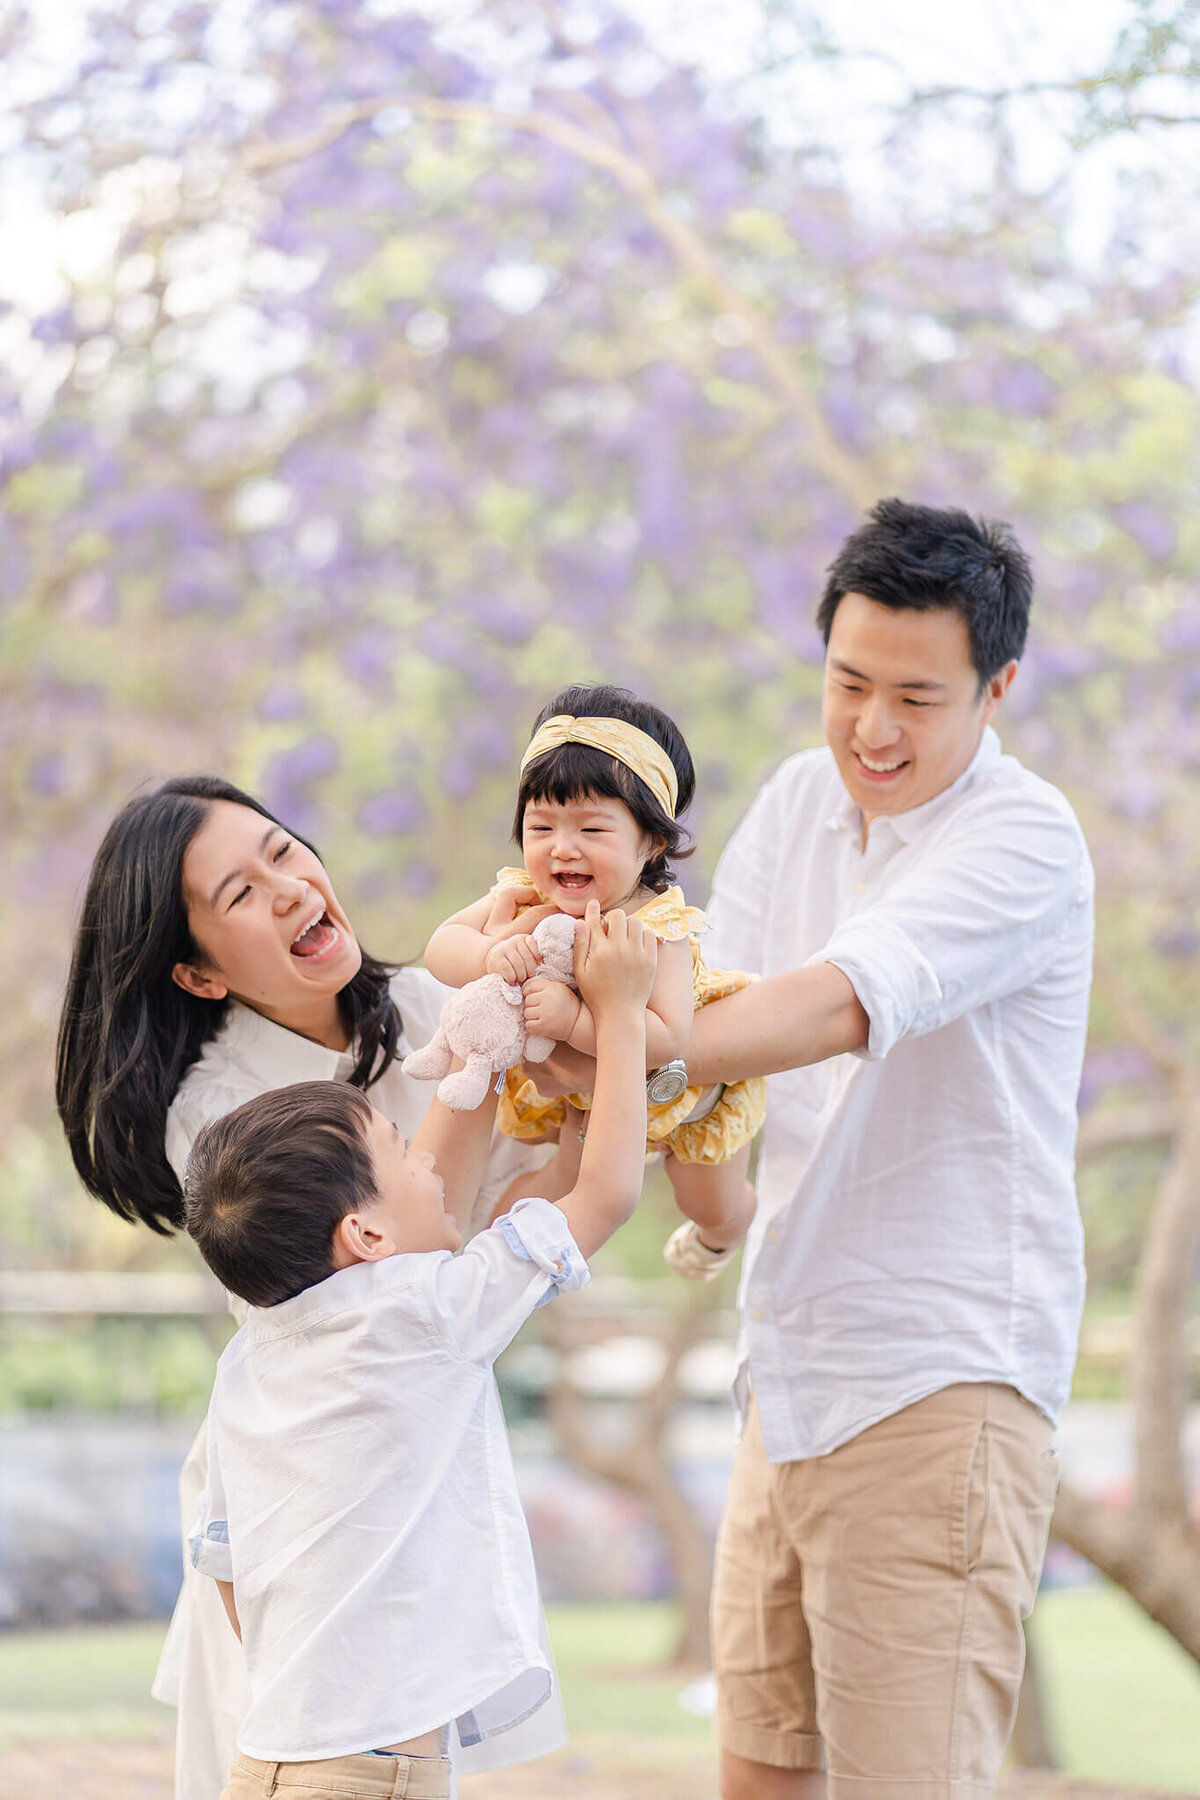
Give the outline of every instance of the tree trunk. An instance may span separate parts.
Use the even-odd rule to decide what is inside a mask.
[[[1200,1533],[1188,1521],[1159,1521],[1133,1507],[1115,1508],[1090,1499],[1065,1484],[1060,1491],[1052,1524],[1052,1534],[1084,1557],[1122,1589],[1200,1664]]]
[[[1186,1335],[1187,1310],[1200,1243],[1200,1074],[1158,1046],[1158,1060],[1171,1081],[1172,1099],[1118,1110],[1080,1133],[1079,1158],[1103,1154],[1123,1143],[1160,1141],[1167,1131],[1171,1147],[1149,1222],[1135,1290],[1134,1345],[1130,1369],[1136,1452],[1133,1502],[1119,1508],[1085,1497],[1067,1483],[1060,1490],[1051,1532],[1122,1588],[1200,1664],[1200,1533],[1191,1516],[1182,1441],[1190,1379]]]
[[[1028,1769],[1058,1769],[1059,1765],[1051,1740],[1044,1697],[1039,1658],[1026,1625],[1026,1657],[1010,1749],[1012,1761],[1016,1767]]]
[[[667,1322],[664,1332],[665,1365],[652,1388],[635,1402],[635,1423],[628,1441],[612,1449],[598,1445],[588,1427],[586,1398],[570,1379],[569,1353],[580,1346],[592,1321],[561,1309],[547,1309],[541,1324],[561,1357],[560,1375],[547,1394],[547,1411],[565,1455],[572,1464],[641,1498],[651,1510],[662,1531],[683,1616],[682,1628],[671,1661],[689,1669],[707,1669],[710,1664],[708,1618],[711,1560],[707,1533],[675,1479],[665,1452],[666,1429],[678,1394],[678,1369],[684,1353],[697,1339],[708,1319],[708,1307],[695,1306]]]

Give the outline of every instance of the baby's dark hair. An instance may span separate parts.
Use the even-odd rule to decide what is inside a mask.
[[[530,737],[549,719],[562,714],[578,717],[618,719],[643,731],[664,749],[676,772],[678,791],[675,819],[667,814],[645,784],[631,769],[603,750],[572,743],[556,747],[537,757],[524,771],[520,780],[513,829],[515,842],[522,843],[524,812],[529,804],[544,801],[564,805],[592,796],[615,799],[625,804],[642,830],[663,844],[640,873],[640,884],[654,893],[664,892],[675,880],[670,863],[693,854],[688,834],[678,822],[695,795],[695,772],[690,752],[675,722],[660,708],[637,698],[627,689],[604,684],[576,684],[563,689],[539,712]]]
[[[344,1082],[312,1081],[265,1092],[204,1127],[197,1136],[188,1161],[184,1184],[186,1229],[225,1288],[258,1307],[271,1307],[317,1284],[333,1273],[333,1234],[343,1216],[379,1198],[373,1161],[366,1135],[373,1109],[360,1090]]]

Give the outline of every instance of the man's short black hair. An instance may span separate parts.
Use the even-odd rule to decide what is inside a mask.
[[[258,1307],[270,1307],[309,1288],[333,1273],[333,1233],[343,1216],[379,1198],[373,1161],[366,1134],[373,1108],[360,1091],[344,1082],[314,1081],[265,1092],[201,1129],[191,1150],[184,1182],[186,1228],[223,1287]]]
[[[981,687],[1024,650],[1033,591],[1032,566],[1006,523],[972,517],[961,510],[935,508],[888,498],[875,505],[866,523],[848,538],[832,564],[815,621],[827,646],[836,609],[846,593],[858,593],[877,603],[898,610],[948,609],[960,613],[968,630],[971,656]]]

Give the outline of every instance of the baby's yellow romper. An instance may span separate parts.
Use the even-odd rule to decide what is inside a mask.
[[[689,1085],[675,1101],[648,1107],[647,1153],[669,1150],[684,1162],[716,1165],[730,1160],[760,1129],[765,1113],[767,1080],[761,1077],[726,1084],[712,1110],[700,1119],[687,1122],[705,1090]],[[708,923],[702,911],[686,904],[681,888],[674,886],[652,900],[632,915],[644,921],[662,942],[689,938],[692,956],[694,1007],[699,1008],[744,988],[757,978],[744,973],[708,969],[701,956],[696,936]],[[519,1067],[508,1070],[497,1114],[498,1125],[505,1134],[518,1139],[536,1138],[559,1129],[565,1118],[565,1100],[544,1098]],[[496,888],[519,887],[529,891],[528,907],[545,903],[525,870],[505,867],[497,875]],[[583,1110],[590,1108],[591,1095],[568,1095],[570,1103]]]

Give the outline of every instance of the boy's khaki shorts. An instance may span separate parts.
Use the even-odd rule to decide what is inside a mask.
[[[239,1753],[234,1760],[230,1780],[220,1800],[303,1800],[449,1800],[452,1765],[448,1759],[360,1754],[308,1762],[265,1762]]]
[[[826,1456],[769,1465],[753,1405],[735,1461],[717,1552],[711,1611],[719,1744],[739,1757],[789,1769],[828,1768],[828,1800],[981,1800],[992,1794],[1014,1719],[1024,1659],[1023,1628],[1036,1593],[1059,1476],[1050,1422],[1009,1386],[963,1383],[947,1388],[868,1428]]]

